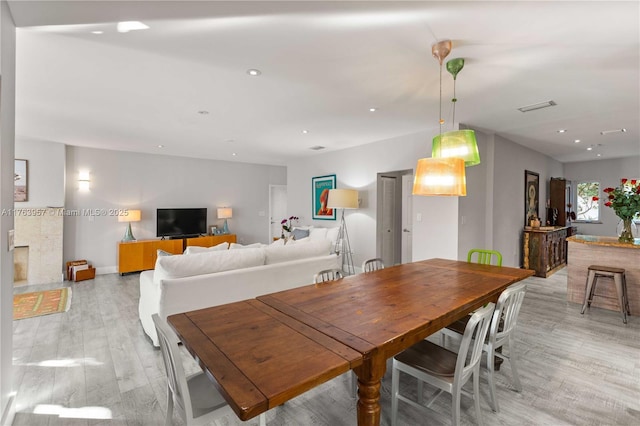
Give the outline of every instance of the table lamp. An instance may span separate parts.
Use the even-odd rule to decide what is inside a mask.
[[[133,236],[131,226],[131,222],[137,222],[141,220],[141,210],[133,210],[129,209],[126,214],[122,214],[118,216],[118,222],[127,222],[127,226],[124,237],[123,236],[122,242],[136,241],[135,237]]]
[[[229,230],[227,220],[228,218],[232,218],[232,208],[226,207],[222,207],[224,208],[218,208],[217,211],[217,217],[220,219],[224,219],[223,229],[223,233],[225,234],[229,234]]]
[[[358,202],[358,191],[353,189],[330,189],[327,204],[327,208],[341,208],[342,210],[341,220],[339,233],[336,242],[336,252],[339,253],[339,245],[342,245],[341,250],[344,255],[343,258],[347,266],[346,274],[355,274],[355,270],[353,262],[352,254],[346,223],[344,216],[344,209],[356,209],[359,207]]]

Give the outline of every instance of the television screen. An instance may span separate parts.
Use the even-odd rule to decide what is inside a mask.
[[[157,237],[175,237],[194,236],[207,233],[207,229],[206,225],[207,219],[207,208],[162,208],[157,210]]]

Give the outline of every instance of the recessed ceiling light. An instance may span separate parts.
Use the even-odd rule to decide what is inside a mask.
[[[247,69],[247,74],[249,74],[251,76],[257,76],[261,75],[261,71],[257,69],[249,69],[248,71]]]
[[[95,35],[103,34],[103,31],[91,31],[92,34],[97,34]]]
[[[374,112],[378,109],[374,107],[370,108],[369,109],[370,112]]]
[[[234,153],[232,153],[232,156],[236,156],[237,155],[234,151]]]
[[[198,114],[203,115],[208,115],[209,113],[209,111],[204,110],[200,110],[199,112],[198,110]]]
[[[560,129],[556,131],[559,133],[564,133],[568,130],[564,129]]]
[[[130,31],[141,30],[145,30],[150,28],[146,25],[139,21],[121,21],[123,22],[118,22],[117,27],[117,31],[121,33],[126,33]]]
[[[619,129],[609,130],[601,131],[600,133],[601,135],[605,135],[613,133],[623,133],[627,131],[626,128],[623,128]]]
[[[308,134],[310,132],[307,130],[302,130],[303,135],[304,134]]]
[[[156,146],[159,148],[164,148],[164,145],[160,145],[162,144]]]
[[[575,138],[574,143],[579,143],[582,141],[580,139],[576,139]]]
[[[595,156],[600,157],[601,157],[601,154],[599,153]]]
[[[587,150],[590,151],[593,149],[592,147],[588,147]]]
[[[520,111],[524,113],[539,109],[545,108],[557,105],[556,101],[550,100],[548,101],[542,102],[525,106],[517,108]]]

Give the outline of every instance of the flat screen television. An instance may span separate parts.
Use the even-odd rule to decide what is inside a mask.
[[[198,235],[207,233],[207,208],[159,208],[157,211],[157,236],[162,237],[179,238]]]

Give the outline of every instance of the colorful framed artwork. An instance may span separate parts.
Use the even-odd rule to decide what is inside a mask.
[[[539,219],[539,213],[538,209],[539,201],[539,174],[531,171],[525,170],[525,226],[530,226],[530,221],[534,216]]]
[[[28,160],[20,159],[15,159],[14,168],[14,202],[24,202],[28,201]]]
[[[336,213],[335,209],[329,208],[327,206],[329,190],[335,189],[336,185],[336,174],[316,177],[312,177],[312,220],[336,220]]]

